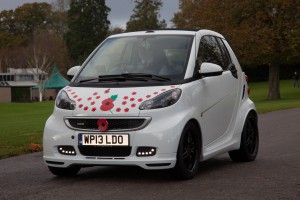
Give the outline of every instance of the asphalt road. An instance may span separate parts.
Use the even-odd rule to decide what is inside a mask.
[[[221,155],[216,158],[201,163],[199,173],[194,179],[186,181],[179,181],[173,178],[172,174],[167,171],[148,171],[135,167],[95,167],[82,169],[76,177],[68,178],[58,178],[52,175],[44,164],[41,153],[37,153],[0,160],[0,200],[20,199],[29,200],[41,199],[45,200],[68,199],[132,199],[136,200],[147,199],[189,199],[239,199],[243,200],[252,199],[268,199],[272,200],[279,199],[285,200],[300,199],[300,109],[293,109],[259,115],[260,145],[259,154],[256,161],[248,163],[238,163],[232,162],[227,154]]]

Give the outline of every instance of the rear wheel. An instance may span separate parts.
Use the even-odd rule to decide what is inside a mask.
[[[73,176],[75,175],[80,171],[81,167],[79,166],[71,166],[67,168],[62,168],[52,167],[48,166],[49,169],[51,173],[57,176],[62,176],[66,177],[69,176]]]
[[[258,153],[259,141],[259,135],[257,123],[257,119],[254,114],[250,113],[247,117],[246,121],[245,122],[241,138],[241,142],[240,149],[233,151],[229,152],[230,158],[234,161],[254,161]]]
[[[200,152],[201,150],[200,145],[200,141],[199,137],[198,130],[194,124],[192,123],[188,123],[185,127],[182,133],[178,148],[177,155],[177,162],[175,168],[176,175],[181,179],[191,179],[197,174],[199,166],[200,158]]]

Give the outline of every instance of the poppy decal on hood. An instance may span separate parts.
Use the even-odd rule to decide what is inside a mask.
[[[111,98],[106,99],[102,101],[102,104],[100,108],[102,111],[109,111],[114,107],[114,103],[113,103],[117,98],[118,95],[112,95]]]
[[[103,89],[92,89],[88,91],[86,89],[85,91],[67,86],[65,89],[69,95],[74,101],[78,103],[76,108],[82,111],[93,113],[103,112],[107,112],[112,114],[119,113],[137,112],[140,104],[145,100],[156,97],[158,95],[177,86],[171,86],[167,86],[154,88],[148,91],[146,90],[138,90],[134,88],[129,89],[124,92],[122,91],[126,89],[113,89],[109,88]]]

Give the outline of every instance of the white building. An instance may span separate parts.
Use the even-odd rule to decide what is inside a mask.
[[[44,76],[48,74],[47,73],[41,70],[34,68],[24,68],[22,69],[8,68],[7,73],[0,73],[0,102],[17,102],[28,101],[32,100],[32,92],[31,88],[34,86],[38,86],[35,80],[36,75],[39,75],[38,79],[40,79]]]

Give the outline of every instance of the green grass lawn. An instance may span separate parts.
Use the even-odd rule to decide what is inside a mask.
[[[54,101],[48,101],[50,102],[34,103],[0,103],[0,157],[7,155],[9,156],[28,152],[29,150],[28,145],[31,143],[35,143],[42,144],[42,134],[45,122],[52,112],[54,105]]]
[[[32,143],[42,144],[42,134],[45,122],[52,112],[54,105],[54,101],[48,101],[50,102],[34,103],[0,103],[0,158],[4,156],[10,156],[30,152],[28,145]],[[256,83],[250,83],[249,85],[251,89],[250,98],[254,101],[259,113],[292,108],[300,107],[300,88],[292,88],[292,80],[281,81],[281,100],[267,101],[268,87],[268,82]]]
[[[280,87],[281,99],[279,100],[267,100],[268,90],[268,82],[250,83],[249,86],[251,90],[250,94],[250,98],[254,101],[257,109],[259,113],[269,112],[271,111],[288,109],[293,108],[299,108],[300,106],[300,88],[293,88],[292,81],[293,80],[284,80],[280,82]]]

